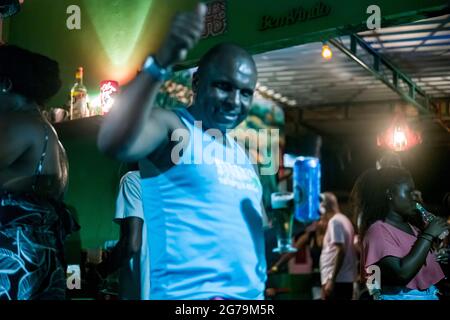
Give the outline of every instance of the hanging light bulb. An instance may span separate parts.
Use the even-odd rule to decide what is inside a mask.
[[[386,147],[396,152],[405,151],[413,147],[422,142],[422,138],[420,133],[416,132],[409,127],[405,119],[403,114],[397,114],[394,118],[389,127],[386,131],[378,135],[377,140],[378,146],[382,147]]]
[[[328,46],[326,42],[324,42],[322,48],[322,57],[326,60],[331,60],[333,54],[330,47]]]
[[[393,146],[395,150],[404,150],[407,145],[408,140],[407,142],[406,134],[402,127],[395,127],[393,135]]]

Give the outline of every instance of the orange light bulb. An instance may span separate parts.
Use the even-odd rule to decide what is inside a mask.
[[[324,44],[322,48],[322,57],[327,60],[330,60],[332,58],[333,54],[329,46],[325,44]]]

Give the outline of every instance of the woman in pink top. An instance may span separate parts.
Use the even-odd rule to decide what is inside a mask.
[[[415,210],[414,182],[409,172],[401,168],[390,167],[379,170],[369,170],[359,179],[356,192],[354,192],[356,210],[360,215],[360,233],[362,240],[361,264],[364,268],[367,278],[366,284],[376,299],[385,300],[437,300],[437,290],[434,285],[445,277],[437,261],[432,248],[433,243],[444,230],[448,229],[446,222],[440,218],[435,219],[421,232],[409,223],[418,214]]]

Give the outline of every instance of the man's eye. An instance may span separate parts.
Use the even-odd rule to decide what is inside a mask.
[[[219,89],[226,91],[230,91],[231,89],[231,85],[227,83],[223,82],[219,82],[214,85]]]
[[[253,92],[245,90],[246,91],[242,91],[242,95],[247,98],[251,97],[253,96]]]

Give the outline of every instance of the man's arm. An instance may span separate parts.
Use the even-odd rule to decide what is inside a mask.
[[[161,85],[162,81],[155,78],[146,72],[141,72],[127,87],[119,96],[110,112],[106,117],[100,129],[98,140],[98,146],[101,151],[123,161],[136,161],[145,157],[157,149],[168,137],[170,129],[170,112],[153,108],[156,96]],[[176,15],[173,20],[168,34],[162,45],[154,57],[157,63],[164,68],[170,67],[175,63],[185,58],[187,53],[198,41],[202,32],[206,8],[205,4],[199,4],[194,12],[183,12]]]
[[[330,241],[330,245],[336,247],[336,255],[333,262],[333,268],[330,277],[326,282],[323,288],[322,297],[326,299],[332,295],[336,281],[337,276],[341,269],[345,256],[346,252],[345,247],[345,229],[343,225],[339,220],[331,219],[327,226],[327,233],[329,233]],[[353,244],[353,239],[348,239],[348,241],[352,241]]]
[[[121,236],[119,241],[105,260],[98,265],[98,271],[103,278],[114,272],[125,265],[137,252],[139,254],[142,243],[142,234],[143,220],[137,217],[129,217],[121,220],[120,229]]]
[[[341,243],[332,244],[337,247],[337,254],[335,258],[334,263],[332,274],[330,278],[327,281],[322,289],[322,299],[326,299],[332,295],[336,281],[336,278],[342,266],[345,255],[345,252],[344,245]]]

